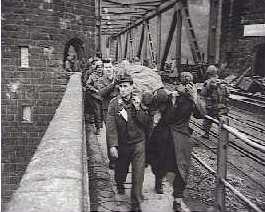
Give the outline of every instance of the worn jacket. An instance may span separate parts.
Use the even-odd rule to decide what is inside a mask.
[[[102,78],[102,82],[100,86],[99,93],[103,100],[102,106],[103,110],[107,110],[111,99],[112,99],[117,96],[119,92],[118,93],[118,88],[116,88],[115,83],[110,81],[110,80],[103,76]]]
[[[184,181],[188,180],[187,179],[191,162],[191,157],[192,147],[191,143],[190,138],[192,131],[189,126],[190,118],[192,114],[193,107],[193,103],[192,99],[188,97],[183,95],[176,98],[175,105],[169,100],[166,111],[162,115],[161,119],[156,127],[153,132],[151,144],[150,143],[151,148],[150,152],[151,164],[153,164],[154,168],[163,175],[170,170],[165,170],[166,166],[163,163],[163,159],[168,152],[172,152],[167,148],[174,148],[174,156],[176,159],[177,164],[176,165]],[[172,141],[173,145],[167,146]],[[169,143],[168,139],[171,140]]]
[[[131,100],[127,102],[123,100],[119,95],[111,100],[108,109],[107,117],[106,122],[106,129],[107,143],[109,148],[115,146],[117,147],[128,144],[133,144],[145,141],[145,130],[150,122],[150,118],[149,114],[141,109],[137,111],[133,105]],[[126,110],[127,116],[127,121],[124,117],[122,111]]]

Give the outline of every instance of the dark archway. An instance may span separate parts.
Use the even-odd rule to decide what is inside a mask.
[[[85,55],[84,44],[82,40],[78,38],[74,38],[70,40],[66,43],[64,50],[63,66],[65,69],[65,62],[69,52],[70,47],[74,47],[73,48],[76,53],[78,61],[79,60],[81,60],[84,56],[85,58]]]
[[[255,62],[255,70],[254,68],[255,75],[256,75],[260,76],[265,77],[265,42],[264,44],[258,45],[257,48]]]

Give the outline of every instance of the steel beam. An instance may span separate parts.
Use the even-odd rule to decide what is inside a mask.
[[[101,5],[102,7],[101,2],[101,0],[97,0],[97,4],[98,2],[97,6],[98,12],[97,10],[98,14],[97,13],[98,17],[97,19],[98,35],[98,45],[97,49],[98,47],[97,51],[101,53],[101,17],[102,19],[101,14]]]
[[[172,20],[169,31],[167,38],[165,48],[164,46],[163,52],[161,58],[161,65],[160,69],[163,70],[164,68],[165,63],[169,52],[172,41],[172,40],[174,33],[176,27],[178,14],[179,6],[180,5],[176,4],[174,10],[174,12]]]
[[[141,18],[137,20],[130,26],[126,28],[119,33],[112,36],[112,37],[116,37],[132,28],[133,28],[139,25],[145,21],[151,19],[157,15],[166,11],[174,6],[179,0],[169,0],[164,3],[158,6],[157,9],[154,10],[148,13]]]
[[[139,46],[138,47],[137,56],[140,60],[141,56],[142,48],[144,39],[145,31],[145,24],[143,24],[142,29],[140,40]]]
[[[157,50],[156,54],[157,58],[156,57],[157,63],[157,70],[160,70],[161,60],[161,18],[162,14],[158,14],[157,19]]]
[[[210,0],[210,9],[209,22],[208,41],[208,47],[207,45],[208,51],[207,60],[209,64],[214,64],[219,62],[220,46],[221,23],[222,4],[222,0]]]
[[[181,10],[178,10],[177,13],[177,23],[176,40],[176,63],[177,69],[179,69],[181,64],[181,45],[182,29],[182,19]]]
[[[117,39],[116,46],[115,59],[117,62],[119,60],[118,56],[119,48],[118,41]]]
[[[147,60],[148,54],[148,21],[149,20],[145,21],[144,27],[145,25],[144,41],[143,57],[143,61],[146,60]]]
[[[129,39],[129,33],[128,35],[129,32],[126,33],[125,46],[124,57],[122,58],[127,58],[128,45]]]

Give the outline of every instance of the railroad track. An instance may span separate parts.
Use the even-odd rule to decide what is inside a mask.
[[[264,154],[256,150],[230,135],[228,153],[228,180],[244,179],[244,190],[239,185],[238,190],[242,189],[242,192],[256,203],[261,204],[255,197],[255,194],[260,194],[265,195],[265,168],[264,170],[265,163]],[[249,139],[256,143],[265,146],[265,138],[264,133],[265,125],[263,120],[258,116],[253,117],[249,114],[236,108],[232,108],[229,114],[230,125],[236,128],[240,131],[248,135]],[[203,132],[202,127],[202,120],[192,119],[191,125],[193,128],[196,136],[194,136],[195,143],[200,144],[195,146],[194,151],[195,155],[200,158],[209,166],[216,170],[216,166],[218,134],[218,129],[214,123],[211,132],[211,140],[202,139],[200,136]],[[265,207],[264,202],[260,205],[263,209]]]

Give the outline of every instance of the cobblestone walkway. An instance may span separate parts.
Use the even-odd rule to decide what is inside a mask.
[[[143,192],[145,199],[142,204],[142,208],[144,212],[172,212],[172,202],[173,200],[171,196],[171,190],[167,182],[164,182],[164,189],[165,193],[163,194],[156,194],[154,190],[154,176],[151,171],[150,167],[148,167],[145,171],[145,177],[143,189]],[[131,173],[128,174],[127,179],[125,186],[126,190],[126,194],[125,195],[121,195],[117,194],[117,193],[114,180],[114,173],[111,169],[109,172],[110,174],[113,187],[113,189],[115,192],[115,202],[114,211],[118,211],[125,212],[130,211],[130,201],[131,177]],[[100,135],[96,137],[98,137],[98,141],[105,155],[105,157],[103,158],[107,158],[107,152],[105,136],[105,128],[103,128]]]

